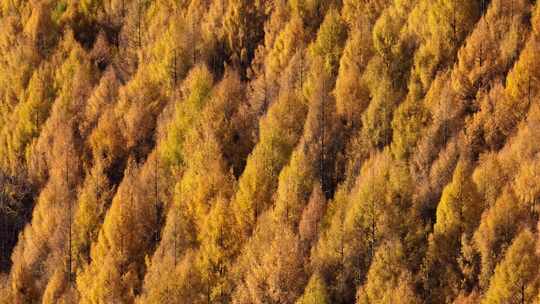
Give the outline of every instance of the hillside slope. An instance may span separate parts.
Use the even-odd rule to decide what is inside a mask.
[[[0,1],[0,303],[318,303],[540,303],[540,242],[537,228],[540,216],[540,5],[533,0],[83,0]]]

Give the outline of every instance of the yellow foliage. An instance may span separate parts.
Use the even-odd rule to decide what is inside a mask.
[[[299,304],[326,304],[330,303],[329,297],[327,292],[327,288],[322,277],[318,273],[314,273],[311,277],[301,298],[300,298],[294,303]]]
[[[306,113],[305,105],[292,93],[282,94],[269,110],[267,115],[260,121],[260,140],[248,158],[245,170],[239,181],[238,190],[234,201],[235,215],[242,230],[250,231],[254,226],[258,216],[269,206],[271,196],[278,184],[278,175],[288,159],[300,135]]]
[[[192,70],[183,85],[183,91],[184,101],[176,103],[175,113],[161,151],[162,156],[169,166],[180,166],[184,163],[183,148],[185,138],[189,130],[200,118],[200,112],[208,100],[213,83],[212,77],[208,70],[203,66],[198,66]]]
[[[372,303],[408,303],[412,304],[417,303],[421,303],[419,298],[415,294],[413,287],[412,276],[411,272],[407,268],[407,263],[404,251],[402,245],[397,241],[387,241],[378,248],[370,268],[365,285],[357,292],[357,304]]]
[[[339,13],[336,9],[331,8],[327,13],[317,33],[317,38],[313,44],[311,45],[309,49],[313,57],[320,57],[325,68],[325,72],[331,75],[335,75],[337,72],[340,58],[343,51],[343,46],[347,37],[347,32],[346,27]]]
[[[520,302],[527,302],[537,295],[540,283],[536,274],[537,265],[540,260],[536,252],[536,240],[530,231],[524,230],[514,240],[506,253],[504,258],[495,270],[488,289],[481,303],[486,304],[504,303],[516,299]]]

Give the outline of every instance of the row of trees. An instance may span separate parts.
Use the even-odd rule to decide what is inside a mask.
[[[230,0],[154,1],[150,0],[0,1],[0,133],[0,303],[539,303],[540,297],[538,234],[540,183],[539,137],[540,127],[539,80],[540,5],[528,0],[393,0],[294,0],[256,1]]]

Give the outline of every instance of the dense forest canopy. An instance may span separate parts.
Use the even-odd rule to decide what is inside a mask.
[[[129,303],[341,304],[478,303],[540,303],[540,57],[540,4],[533,0],[9,0],[0,0],[0,303]]]

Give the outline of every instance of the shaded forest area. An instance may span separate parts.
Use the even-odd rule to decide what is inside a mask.
[[[278,304],[540,303],[540,139],[540,4],[529,0],[0,0],[0,303],[193,303]]]

